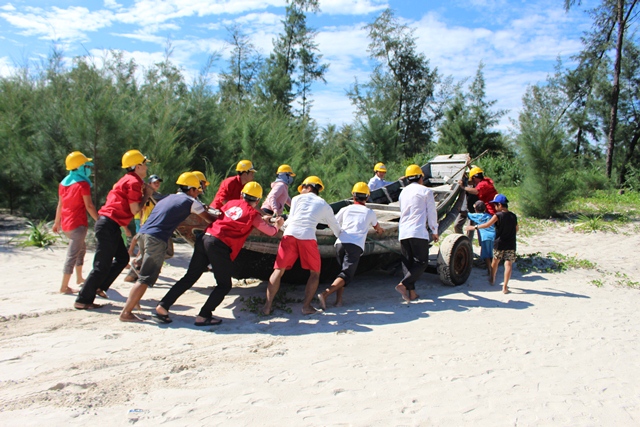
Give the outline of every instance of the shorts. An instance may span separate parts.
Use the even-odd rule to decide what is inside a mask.
[[[345,243],[336,243],[336,250],[337,260],[341,267],[341,272],[336,276],[342,278],[345,282],[345,287],[350,283],[356,271],[361,256],[363,252],[362,248],[355,244]]]
[[[481,253],[480,258],[483,259],[489,259],[493,258],[493,254],[494,250],[493,248],[494,244],[494,240],[482,240],[480,243],[481,249]]]
[[[283,237],[279,245],[274,268],[277,269],[291,269],[295,263],[299,257],[303,269],[318,272],[321,270],[321,259],[316,240],[301,240],[289,235]]]
[[[515,262],[516,260],[516,251],[514,250],[504,250],[494,249],[494,257],[495,259],[508,261]]]
[[[166,255],[168,243],[145,233],[139,235],[140,246],[143,253],[141,265],[138,274],[138,282],[146,285],[152,287],[158,279]]]

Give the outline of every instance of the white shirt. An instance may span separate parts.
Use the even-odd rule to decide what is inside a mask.
[[[384,180],[378,177],[378,175],[374,175],[369,181],[368,186],[371,192],[379,188],[381,188],[391,183],[392,182]]]
[[[410,238],[417,238],[429,240],[429,233],[427,229],[427,223],[433,234],[437,234],[438,230],[437,211],[432,189],[416,183],[411,183],[401,191],[399,199],[401,214],[399,222],[399,240]]]
[[[342,231],[336,243],[349,243],[357,245],[364,250],[366,237],[370,227],[375,227],[378,223],[376,214],[370,209],[362,205],[354,204],[343,208],[336,214],[336,218],[342,229]]]
[[[331,229],[337,238],[340,234],[340,227],[337,222],[331,207],[325,200],[313,193],[305,193],[294,197],[291,202],[290,214],[284,224],[285,228],[283,235],[289,235],[301,240],[316,240],[316,226],[320,223],[327,224]]]

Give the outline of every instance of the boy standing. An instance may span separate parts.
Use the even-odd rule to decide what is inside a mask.
[[[336,306],[341,306],[343,291],[352,279],[357,269],[358,264],[363,251],[369,226],[373,227],[379,235],[384,231],[378,223],[376,214],[364,205],[370,194],[369,188],[365,182],[358,182],[353,186],[352,193],[354,204],[343,208],[337,213],[336,218],[342,230],[335,244],[337,258],[342,270],[329,288],[317,295],[323,310],[326,310],[326,298],[336,291]]]
[[[494,284],[500,260],[504,260],[505,268],[504,276],[503,293],[509,293],[508,284],[511,275],[513,262],[516,260],[516,234],[519,229],[517,222],[517,216],[508,210],[508,199],[502,194],[497,194],[490,203],[494,205],[496,213],[487,223],[475,226],[479,229],[484,229],[496,224],[496,231],[494,245],[494,257],[492,267],[490,283]]]
[[[480,234],[481,258],[485,260],[485,261],[491,282],[492,263],[495,233],[495,226],[493,225],[479,230]],[[476,213],[468,213],[468,217],[472,223],[479,225],[489,222],[493,216],[486,212],[486,207],[483,201],[477,200],[473,206]],[[474,225],[470,225],[465,228],[466,231],[472,231],[480,229]]]

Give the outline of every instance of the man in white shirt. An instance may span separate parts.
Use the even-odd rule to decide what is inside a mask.
[[[316,226],[320,223],[327,224],[337,238],[340,234],[340,227],[337,222],[331,206],[318,195],[324,188],[322,181],[317,176],[308,176],[298,188],[300,194],[292,199],[289,216],[284,224],[285,230],[279,246],[273,272],[270,277],[266,295],[267,299],[263,309],[265,315],[271,314],[273,301],[279,289],[281,279],[287,269],[292,268],[296,260],[300,258],[302,268],[310,270],[310,275],[306,285],[302,310],[302,314],[313,314],[318,311],[310,305],[318,286],[321,266],[321,259],[316,240]]]
[[[371,192],[372,191],[392,183],[389,181],[384,180],[387,172],[387,168],[383,163],[379,162],[374,167],[374,175],[369,181],[368,186]]]
[[[341,267],[341,271],[330,287],[323,292],[317,295],[323,310],[326,310],[326,298],[332,293],[336,292],[336,306],[341,306],[344,288],[350,283],[356,271],[360,258],[364,251],[365,243],[369,227],[373,227],[379,235],[384,231],[378,223],[376,214],[364,205],[370,194],[367,184],[363,182],[357,182],[352,189],[353,204],[343,208],[336,214],[336,218],[342,230],[335,244],[337,260]]]
[[[410,184],[403,189],[399,197],[401,213],[399,224],[399,238],[401,245],[403,271],[404,275],[403,279],[395,288],[407,302],[417,299],[418,297],[415,291],[415,283],[425,270],[428,263],[429,251],[429,230],[434,242],[438,242],[438,221],[435,200],[432,190],[423,185],[424,174],[418,165],[411,165],[406,168],[405,176]]]

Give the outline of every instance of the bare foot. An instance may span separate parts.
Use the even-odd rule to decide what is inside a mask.
[[[262,314],[266,316],[272,315],[273,311],[270,304],[265,304],[262,310]]]
[[[411,301],[415,300],[419,298],[419,296],[414,290],[412,290],[410,291],[409,292],[410,299]]]
[[[91,303],[89,304],[85,304],[76,302],[75,304],[74,302],[74,308],[78,310],[86,310],[97,309],[102,307],[102,305],[98,304]]]
[[[126,275],[124,279],[125,282],[132,283],[136,281],[136,277],[130,275]]]
[[[510,293],[510,292],[507,287],[503,287],[503,291],[502,289],[503,294],[507,294]]]
[[[77,280],[77,285],[83,285],[86,279],[85,278],[81,278]]]
[[[69,295],[73,294],[77,294],[79,292],[78,289],[70,288],[72,287],[68,287],[65,289],[61,289],[59,293]]]
[[[142,322],[143,320],[134,314],[132,313],[121,313],[119,317],[120,322]]]
[[[310,315],[318,313],[318,310],[311,306],[307,307],[303,307],[302,310],[302,314],[306,315]]]
[[[320,294],[317,294],[318,299],[323,310],[327,310],[325,297],[324,296],[322,293],[318,293]]]
[[[137,303],[134,309],[137,310],[142,310],[140,303]]]
[[[333,305],[336,307],[342,307],[343,305],[343,304],[342,300],[336,300],[335,304]]]
[[[401,294],[403,299],[407,302],[409,302],[411,301],[408,293],[405,286],[402,284],[398,284],[395,288],[395,290]]]
[[[105,291],[101,290],[102,289],[97,289],[96,291],[96,295],[102,298],[107,299],[108,299],[108,297]]]

